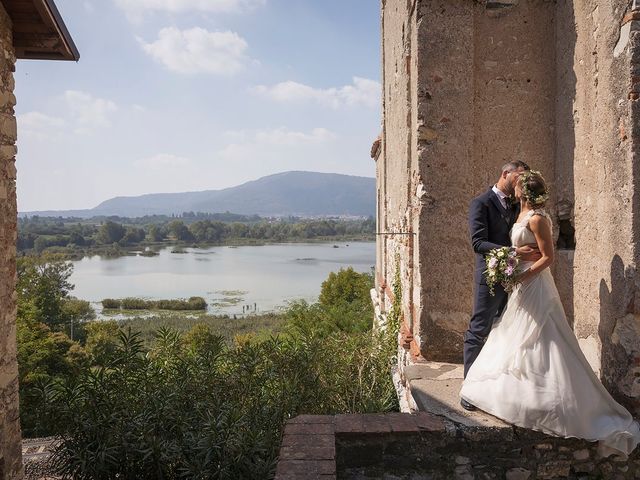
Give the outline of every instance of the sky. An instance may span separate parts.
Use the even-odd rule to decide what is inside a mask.
[[[18,60],[15,72],[18,128],[17,187],[19,211],[91,208],[112,197],[225,188],[277,172],[299,170],[375,176],[375,164],[369,156],[370,146],[380,130],[380,54],[379,1],[373,0],[55,0],[81,55],[80,62]]]

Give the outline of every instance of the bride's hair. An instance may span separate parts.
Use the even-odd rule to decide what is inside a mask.
[[[531,170],[526,172],[521,175],[520,180],[522,191],[522,195],[532,208],[540,208],[544,207],[548,198],[548,192],[545,180],[540,172]]]

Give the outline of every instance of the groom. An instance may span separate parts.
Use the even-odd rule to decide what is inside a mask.
[[[469,213],[469,225],[471,241],[476,258],[474,278],[474,299],[473,312],[468,329],[464,335],[464,377],[480,352],[496,318],[501,314],[507,302],[507,294],[501,285],[495,286],[495,296],[491,295],[483,273],[486,269],[485,256],[490,250],[506,246],[511,246],[510,231],[519,214],[520,206],[513,203],[513,196],[519,176],[530,169],[528,165],[521,161],[512,161],[503,166],[500,178],[495,185],[484,193],[472,200]],[[522,260],[537,260],[540,256],[538,250],[530,246],[523,246],[515,249]],[[460,404],[467,410],[474,410],[475,407],[463,399]]]

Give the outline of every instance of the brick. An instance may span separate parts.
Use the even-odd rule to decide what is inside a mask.
[[[283,437],[282,446],[298,446],[321,447],[335,447],[335,439],[334,435],[304,435],[286,435]]]
[[[340,414],[335,417],[335,434],[352,433],[361,433],[364,427],[362,415],[354,414]]]
[[[425,412],[420,412],[414,415],[414,420],[417,427],[421,430],[433,432],[443,432],[447,429],[444,421],[441,417]]]
[[[333,424],[335,420],[333,415],[310,415],[304,414],[306,415],[299,415],[287,421],[287,423],[295,423],[318,424]]]
[[[387,414],[393,432],[401,432],[405,433],[412,432],[419,433],[420,429],[417,425],[413,415],[409,414],[399,413],[391,413]]]
[[[288,423],[285,427],[285,435],[329,435],[334,433],[334,426],[331,424],[317,424],[295,423]]]
[[[304,446],[295,445],[291,446],[283,446],[280,452],[279,460],[334,460],[336,452],[335,445],[329,447],[325,446],[317,447],[319,446]]]
[[[387,417],[383,414],[366,414],[362,415],[363,419],[363,432],[368,433],[388,433],[392,431],[391,426]]]
[[[336,474],[310,474],[277,474],[274,480],[303,480],[301,479],[308,480],[336,480]]]
[[[336,465],[334,460],[317,460],[313,461],[297,460],[285,460],[278,462],[276,476],[281,475],[317,474],[330,475],[336,475]]]

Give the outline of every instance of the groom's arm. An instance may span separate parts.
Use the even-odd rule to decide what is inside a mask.
[[[488,206],[477,199],[474,199],[471,204],[469,214],[469,227],[472,246],[475,253],[486,254],[491,250],[505,246],[493,243],[488,240]]]

